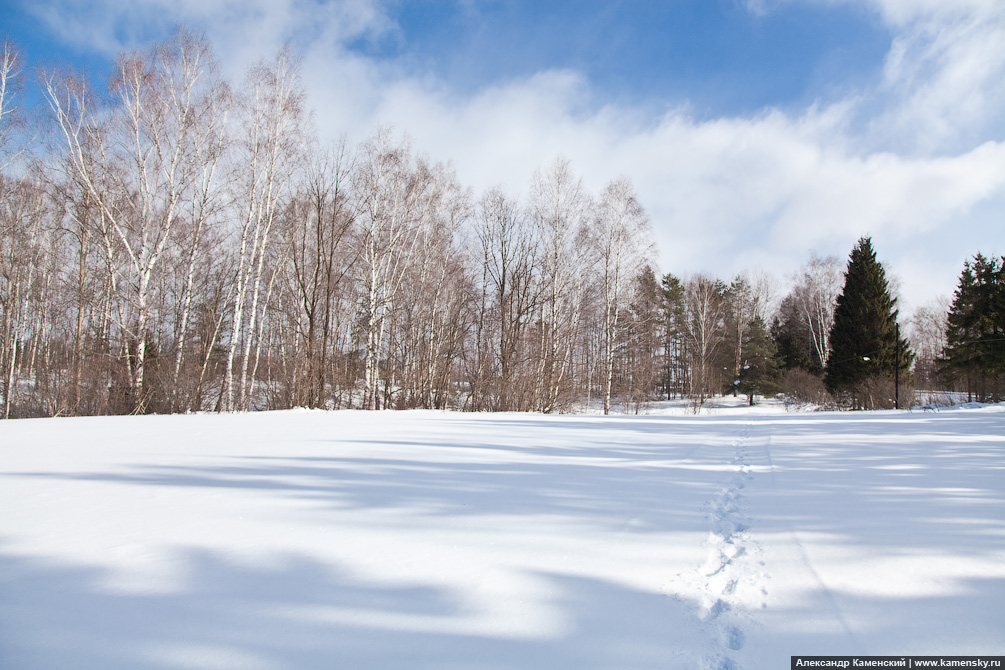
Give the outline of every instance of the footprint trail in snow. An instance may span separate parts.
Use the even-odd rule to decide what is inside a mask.
[[[733,443],[734,453],[728,464],[732,471],[722,483],[720,491],[706,503],[709,528],[707,558],[697,572],[702,600],[701,616],[709,642],[709,648],[703,660],[703,666],[710,670],[737,670],[741,667],[735,654],[744,648],[752,618],[749,611],[765,607],[766,590],[763,585],[767,578],[761,558],[762,547],[751,535],[751,520],[746,513],[745,487],[753,478],[748,445],[751,425],[747,424]]]

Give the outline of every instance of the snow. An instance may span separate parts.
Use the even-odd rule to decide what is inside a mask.
[[[690,416],[680,406],[662,405],[641,416],[289,411],[257,414],[44,419],[0,422],[0,667],[21,669],[554,668],[779,668],[794,654],[1005,655],[1005,405],[928,412],[788,413],[773,403],[752,408],[736,404]]]

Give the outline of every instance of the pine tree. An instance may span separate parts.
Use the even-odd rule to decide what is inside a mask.
[[[862,237],[857,243],[850,254],[843,291],[838,297],[830,339],[831,350],[826,365],[825,383],[829,391],[850,400],[854,408],[871,408],[892,406],[894,378],[899,364],[900,379],[905,380],[913,357],[904,338],[898,338],[896,299],[891,297],[884,269],[877,259],[869,237]]]
[[[941,367],[948,378],[963,381],[969,397],[982,401],[997,401],[1005,397],[1005,259],[987,258],[978,253],[972,261],[965,262],[947,321],[946,344]]]
[[[768,333],[762,318],[756,316],[751,322],[744,338],[744,358],[740,367],[737,389],[748,396],[749,405],[753,406],[755,394],[765,394],[777,391],[779,386],[779,376],[776,347]]]

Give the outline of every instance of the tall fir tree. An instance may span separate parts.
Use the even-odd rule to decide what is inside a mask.
[[[979,253],[972,260],[965,262],[947,319],[946,346],[941,363],[941,368],[946,377],[967,391],[969,399],[984,401],[998,401],[1005,398],[1005,259],[987,258]]]
[[[898,338],[896,299],[891,296],[883,267],[877,260],[869,236],[858,240],[850,255],[846,271],[844,288],[838,297],[830,339],[831,349],[827,362],[824,382],[830,392],[848,399],[856,410],[892,406],[893,394],[892,387],[899,363],[899,378],[905,382],[913,359],[906,338]]]

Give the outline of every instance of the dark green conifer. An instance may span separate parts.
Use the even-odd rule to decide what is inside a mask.
[[[764,395],[778,391],[779,385],[779,374],[776,347],[766,328],[762,317],[755,317],[751,322],[744,339],[743,349],[744,357],[740,368],[737,389],[748,397],[749,405],[754,405],[754,394]]]
[[[987,258],[978,253],[973,260],[965,262],[947,319],[946,346],[942,361],[942,369],[946,376],[964,386],[969,396],[981,401],[997,401],[1005,398],[1005,317],[1005,259]]]
[[[798,308],[794,296],[790,294],[783,299],[770,329],[770,333],[777,351],[779,367],[784,370],[799,368],[818,376],[822,374],[823,369],[815,354],[808,330]]]
[[[904,338],[898,338],[896,299],[891,296],[883,267],[877,260],[869,237],[862,237],[857,243],[850,254],[843,291],[838,297],[830,340],[831,349],[826,366],[825,383],[829,391],[850,401],[854,408],[870,408],[892,406],[894,380],[899,362],[900,380],[905,381],[913,357]]]

